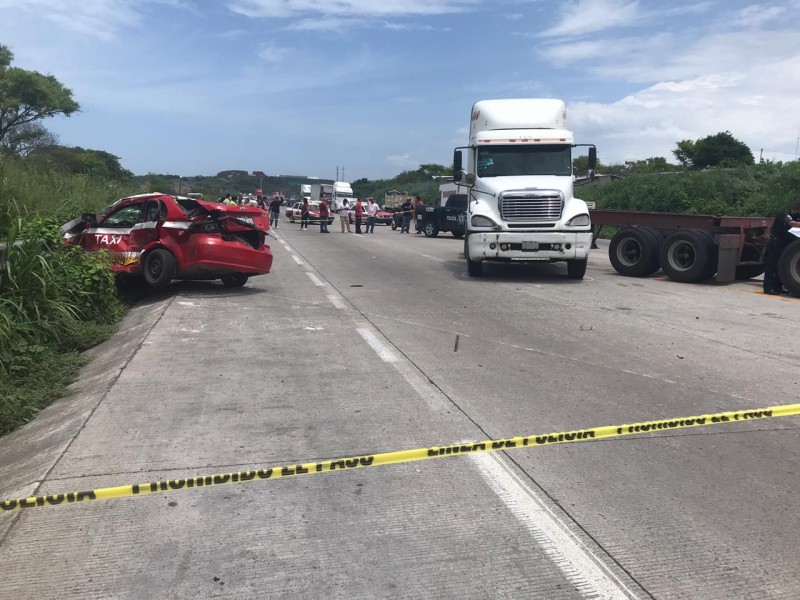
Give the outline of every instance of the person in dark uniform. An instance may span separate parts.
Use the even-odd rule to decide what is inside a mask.
[[[785,293],[778,271],[778,267],[781,254],[788,244],[798,238],[789,232],[792,227],[800,227],[800,217],[796,216],[800,211],[800,203],[793,208],[794,217],[789,213],[781,211],[776,214],[770,233],[771,237],[766,251],[764,280],[763,287],[764,293],[774,295]]]

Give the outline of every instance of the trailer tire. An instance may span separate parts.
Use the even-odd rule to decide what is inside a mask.
[[[426,237],[438,237],[439,230],[435,222],[428,220],[423,225],[423,232]]]
[[[693,283],[706,280],[713,276],[716,271],[717,263],[717,255],[712,235],[700,230],[687,230],[685,231],[677,231],[668,236],[662,245],[659,255],[661,267],[665,274],[671,279],[679,282]]]
[[[757,277],[765,272],[765,265],[763,264],[749,264],[737,266],[735,270],[735,280],[747,280]],[[760,260],[761,256],[760,252],[753,246],[748,244],[743,247],[741,258],[742,261],[753,261]]]
[[[467,269],[469,277],[481,277],[483,274],[483,267],[482,262],[477,261],[473,261],[470,259],[468,243],[468,236],[465,240],[464,249],[464,254],[467,264]]]
[[[584,259],[582,260],[571,260],[567,261],[567,266],[568,278],[578,280],[583,280],[587,267],[588,259]]]
[[[661,242],[660,233],[645,227],[628,228],[621,230],[614,235],[609,246],[609,258],[612,265],[617,272],[624,276],[639,277],[650,275],[656,272],[659,268],[659,253]]]
[[[800,239],[789,244],[783,251],[779,259],[778,271],[781,282],[786,289],[795,297],[800,297]]]

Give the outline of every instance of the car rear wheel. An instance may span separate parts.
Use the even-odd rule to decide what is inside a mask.
[[[175,276],[177,268],[177,262],[173,254],[167,250],[161,248],[157,248],[148,253],[145,259],[144,266],[144,276],[147,283],[151,288],[158,289],[166,287]]]
[[[233,273],[221,277],[221,280],[224,286],[234,288],[241,287],[245,285],[249,278],[249,276],[245,274],[237,273]]]
[[[438,236],[439,230],[436,224],[432,221],[427,221],[423,226],[423,232],[426,237],[434,237]]]

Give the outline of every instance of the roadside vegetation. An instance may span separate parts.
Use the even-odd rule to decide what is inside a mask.
[[[101,254],[86,254],[80,248],[62,246],[59,225],[86,211],[93,212],[134,189],[129,173],[120,167],[117,157],[105,152],[59,146],[56,138],[41,125],[42,120],[55,115],[69,116],[80,108],[70,92],[53,77],[10,66],[14,55],[0,44],[0,174],[0,436],[33,418],[40,409],[62,395],[84,362],[81,352],[107,338],[126,310],[120,301],[107,257]]]

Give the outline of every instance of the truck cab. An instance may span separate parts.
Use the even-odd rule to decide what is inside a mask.
[[[469,189],[466,216],[465,256],[470,277],[482,275],[484,261],[506,262],[567,261],[569,278],[583,279],[592,238],[589,212],[586,203],[573,196],[572,150],[576,146],[572,132],[566,129],[566,108],[563,101],[554,99],[481,100],[472,107],[469,146],[455,149],[454,158],[454,182]],[[589,144],[589,167],[592,172],[596,161],[596,149]],[[464,171],[463,153],[467,156],[467,165]]]

